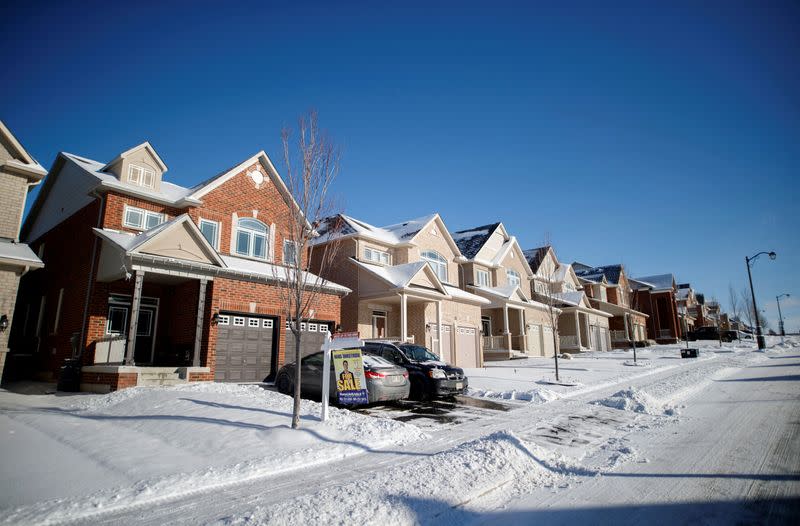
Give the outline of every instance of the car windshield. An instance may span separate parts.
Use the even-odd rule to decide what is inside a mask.
[[[399,347],[409,359],[417,361],[438,361],[439,358],[424,347],[416,345],[403,345]]]

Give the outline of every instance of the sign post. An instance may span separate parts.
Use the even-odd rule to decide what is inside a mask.
[[[326,339],[322,346],[323,356],[324,356],[323,365],[321,402],[321,421],[326,421],[328,414],[330,382],[331,352],[334,350],[360,348],[363,346],[363,342],[359,337],[358,332],[350,333],[337,333],[332,336],[328,331]],[[363,376],[363,368],[359,363],[360,372]]]

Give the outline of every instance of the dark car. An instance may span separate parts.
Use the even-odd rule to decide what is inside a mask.
[[[363,352],[379,356],[407,369],[410,375],[411,387],[411,398],[420,399],[449,396],[465,393],[468,386],[468,379],[461,368],[455,367],[443,362],[434,354],[423,346],[393,341],[366,341]]]
[[[706,327],[701,327],[689,332],[688,337],[689,341],[704,340],[721,340],[725,342],[730,342],[738,338],[736,332],[737,331],[723,331],[720,339],[720,333],[717,327],[713,326],[704,326]]]
[[[363,358],[364,369],[367,385],[369,403],[400,400],[408,398],[410,390],[409,374],[406,369],[379,357],[365,354]],[[316,352],[301,359],[301,394],[305,397],[320,399],[322,391],[323,352]],[[291,395],[294,391],[294,384],[295,362],[283,366],[277,373],[275,385],[280,393]],[[331,402],[337,400],[335,373],[332,360],[330,371],[331,378],[329,393]]]

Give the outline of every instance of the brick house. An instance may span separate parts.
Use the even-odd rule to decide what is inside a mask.
[[[552,356],[553,350],[552,328],[547,311],[547,306],[531,299],[531,284],[533,273],[515,237],[510,235],[502,223],[497,223],[471,228],[452,233],[454,239],[466,261],[461,263],[460,284],[463,289],[487,299],[490,303],[481,307],[481,328],[484,360],[505,360],[513,357],[536,356]]]
[[[646,327],[648,315],[638,310],[630,283],[622,264],[607,265],[594,267],[577,262],[573,262],[572,266],[592,306],[597,309],[612,315],[609,321],[612,348],[630,348],[632,341],[643,342],[647,340]]]
[[[481,308],[490,301],[459,288],[459,263],[466,262],[438,213],[381,228],[342,214],[329,218],[319,227],[320,237],[314,242],[319,248],[334,241],[339,244],[336,260],[323,277],[344,285],[354,291],[342,300],[342,328],[346,331],[356,331],[364,338],[382,338],[413,342],[427,347],[447,362],[464,367],[477,367],[483,364],[480,342]],[[317,258],[312,254],[311,271],[318,271]]]
[[[531,292],[534,299],[546,304],[551,297],[560,311],[558,319],[559,351],[576,352],[595,350],[604,352],[610,349],[609,319],[612,315],[593,307],[571,265],[560,263],[551,245],[523,251],[534,274],[531,284]]]
[[[285,236],[295,202],[264,151],[189,189],[164,179],[167,167],[147,141],[104,163],[60,152],[23,227],[23,236],[41,255],[47,266],[24,277],[24,299],[17,303],[17,313],[32,318],[12,334],[14,346],[31,356],[29,367],[45,378],[54,378],[65,359],[77,354],[82,363],[81,386],[84,390],[106,391],[131,386],[203,380],[232,381],[261,381],[274,375],[294,341],[281,307],[278,284],[285,279],[285,262],[299,256]],[[318,349],[327,331],[339,324],[341,296],[350,292],[338,284],[327,282],[303,325],[306,352]],[[31,330],[42,325],[48,330]]]
[[[643,277],[631,278],[630,282],[636,296],[635,300],[639,310],[649,316],[647,320],[648,334],[659,344],[675,343],[681,338],[682,332],[678,315],[676,296],[678,290],[674,276],[670,273]]]
[[[20,277],[29,271],[43,266],[42,262],[26,243],[19,243],[19,233],[27,195],[32,187],[39,184],[47,172],[23,147],[1,120],[0,122],[0,378],[2,378],[8,350],[8,336],[14,320],[14,310]]]
[[[679,325],[683,333],[690,331],[702,325],[703,306],[698,301],[698,296],[689,283],[677,284],[677,290],[675,294]]]

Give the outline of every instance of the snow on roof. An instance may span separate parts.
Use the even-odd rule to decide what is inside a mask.
[[[127,252],[135,249],[156,235],[175,223],[182,220],[186,214],[179,216],[150,229],[137,234],[122,232],[115,230],[94,228],[94,231],[98,233],[102,236],[116,244]]]
[[[656,275],[636,278],[636,280],[652,286],[656,290],[667,290],[672,289],[675,281],[673,274],[669,273],[666,274]]]
[[[288,277],[288,271],[287,267],[267,262],[257,261],[234,256],[220,255],[228,269],[248,274],[277,279],[281,281],[286,281]],[[303,271],[302,276],[303,281],[310,284],[319,283],[324,288],[345,293],[350,292],[349,288],[338,284],[331,281],[325,280],[315,274]]]
[[[399,241],[404,241],[414,237],[427,224],[436,217],[436,214],[429,214],[431,215],[424,216],[399,223],[382,227],[382,229],[394,235]]]
[[[575,306],[581,306],[583,297],[584,297],[584,292],[580,291],[572,291],[568,292],[557,293],[552,296],[568,305]]]
[[[560,264],[557,269],[552,279],[557,282],[561,282],[565,281],[571,267],[570,265]]]
[[[386,266],[364,262],[352,259],[358,266],[367,270],[397,288],[401,288],[406,287],[418,272],[427,265],[427,262],[422,261],[392,266]]]
[[[0,241],[0,261],[8,263],[18,263],[25,266],[40,268],[44,266],[42,262],[27,244],[21,243],[16,243],[8,241]]]
[[[577,263],[573,263],[573,268],[577,276],[592,281],[600,281],[602,276],[604,276],[608,282],[615,285],[619,283],[619,279],[622,271],[622,265],[620,264],[609,265],[597,267],[589,267],[583,264]]]
[[[547,244],[547,246],[540,247],[532,249],[524,250],[523,252],[533,272],[537,272],[544,259],[544,258],[551,246]]]
[[[481,226],[459,231],[450,234],[458,246],[462,254],[469,259],[473,259],[481,249],[491,235],[500,224],[500,222]]]
[[[382,227],[378,227],[344,214],[336,216],[325,218],[317,230],[321,235],[312,241],[314,245],[324,243],[336,238],[352,235],[360,235],[390,245],[395,245],[407,242],[412,238],[427,224],[436,217],[436,213],[399,223]],[[342,223],[337,225],[337,218],[341,218]]]
[[[454,298],[472,302],[486,304],[490,304],[490,301],[477,295],[472,294],[457,287],[451,285],[443,284],[444,287],[448,294]]]
[[[162,180],[159,191],[151,190],[143,187],[135,186],[120,181],[115,175],[101,171],[106,165],[100,162],[78,156],[70,153],[62,152],[63,156],[74,162],[86,172],[94,177],[102,186],[129,192],[134,191],[138,194],[158,200],[166,200],[175,203],[189,196],[191,192],[190,189]],[[86,194],[90,191],[98,185],[86,189]]]
[[[676,294],[676,298],[679,300],[683,300],[687,299],[689,295],[690,289],[686,288],[678,289],[678,290]]]

